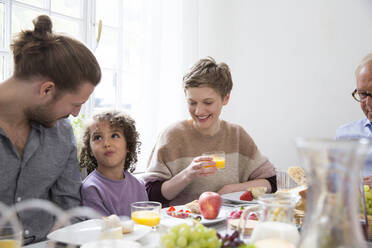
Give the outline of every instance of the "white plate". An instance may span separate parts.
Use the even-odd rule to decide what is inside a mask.
[[[107,247],[111,248],[116,247],[125,247],[136,248],[140,248],[141,246],[140,244],[134,241],[129,241],[121,240],[115,239],[117,240],[105,240],[93,241],[85,244],[80,247],[83,248],[102,248]]]
[[[90,242],[99,240],[101,230],[102,220],[100,219],[93,219],[74,224],[54,231],[48,234],[47,238],[51,240],[69,244],[80,245]],[[130,241],[134,241],[142,238],[151,231],[151,227],[142,225],[134,224],[134,229],[133,233],[123,234],[124,237],[123,240]]]
[[[245,191],[241,191],[239,192],[235,192],[222,195],[221,194],[222,199],[231,201],[232,202],[238,203],[251,204],[258,204],[257,201],[257,200],[248,201],[242,200],[240,200],[240,196],[244,193],[245,193]]]
[[[190,215],[195,217],[196,216],[200,216],[201,218],[201,219],[200,223],[204,225],[208,225],[220,222],[226,219],[227,212],[226,211],[222,206],[216,219],[205,219],[201,214],[197,214],[191,213]],[[173,217],[167,214],[167,209],[168,211],[169,207],[165,208],[164,207],[161,211],[162,215],[163,216],[176,219],[181,219],[179,218]],[[181,209],[185,210],[184,211],[188,209],[183,205],[179,205],[181,206],[174,206],[176,210],[177,211]]]

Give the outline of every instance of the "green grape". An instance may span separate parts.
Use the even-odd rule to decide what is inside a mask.
[[[168,235],[166,234],[162,236],[161,237],[161,242],[164,243],[167,239],[168,241]]]
[[[205,226],[199,223],[193,227],[188,226],[187,224],[183,224],[170,228],[167,233],[161,236],[161,242],[164,248],[221,248],[221,241],[217,237],[215,229],[205,227]]]
[[[199,230],[195,230],[194,228],[194,232],[193,230],[192,235],[190,235],[190,240],[192,241],[196,241],[200,240],[203,236],[203,232]]]
[[[216,247],[217,243],[217,239],[213,238],[209,238],[207,241],[207,245],[206,248],[216,248],[217,246]]]
[[[193,228],[199,230],[204,231],[205,227],[205,226],[200,223],[199,223]]]
[[[176,248],[176,246],[174,242],[174,241],[167,239],[162,242],[164,248]]]
[[[177,238],[177,234],[176,234],[173,232],[168,232],[167,236],[168,238],[169,239],[173,241],[175,241]]]
[[[371,200],[372,198],[372,192],[365,192],[365,195],[366,199]]]
[[[187,246],[187,239],[185,237],[181,236],[179,238],[178,236],[177,243],[177,247],[178,247],[182,248]]]
[[[186,227],[181,227],[179,230],[178,235],[181,236],[185,237],[187,241],[188,237],[189,239],[190,233],[191,231],[189,226],[188,225],[186,229]]]
[[[364,191],[367,192],[371,189],[370,188],[368,185],[364,185]]]
[[[191,230],[189,229],[191,229],[190,226],[185,223],[178,225],[178,227],[179,229],[184,228]]]
[[[206,247],[205,248],[207,247],[207,240],[203,239],[200,239],[199,242],[200,247],[204,247],[202,248]]]
[[[372,208],[368,208],[367,211],[368,215],[372,215]]]
[[[180,228],[180,226],[173,226],[170,230],[170,231],[176,233],[174,234],[178,234],[178,232]]]
[[[211,228],[207,228],[209,229],[206,229],[205,233],[205,237],[207,238],[211,238],[216,237],[216,233],[215,229]]]
[[[191,248],[201,248],[201,247],[197,241],[193,241],[186,247]]]

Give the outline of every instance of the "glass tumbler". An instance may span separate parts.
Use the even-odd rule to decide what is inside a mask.
[[[134,222],[138,224],[145,225],[152,227],[154,231],[155,230],[159,224],[160,220],[161,209],[162,207],[161,203],[152,201],[143,201],[139,202],[136,202],[131,204],[131,217]]]

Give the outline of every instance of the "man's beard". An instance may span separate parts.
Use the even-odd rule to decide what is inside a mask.
[[[55,117],[52,110],[54,105],[55,101],[52,100],[46,104],[44,104],[27,108],[24,111],[25,115],[29,121],[33,121],[42,125],[47,128],[49,128],[54,127],[57,121],[62,118],[66,118],[69,116],[58,118]]]

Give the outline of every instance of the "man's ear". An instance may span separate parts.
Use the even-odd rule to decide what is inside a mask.
[[[39,92],[40,96],[44,97],[53,96],[54,96],[56,92],[56,88],[54,83],[51,81],[46,81],[41,84]]]
[[[229,101],[230,97],[230,93],[226,93],[228,94],[223,98],[223,105],[226,105]]]

